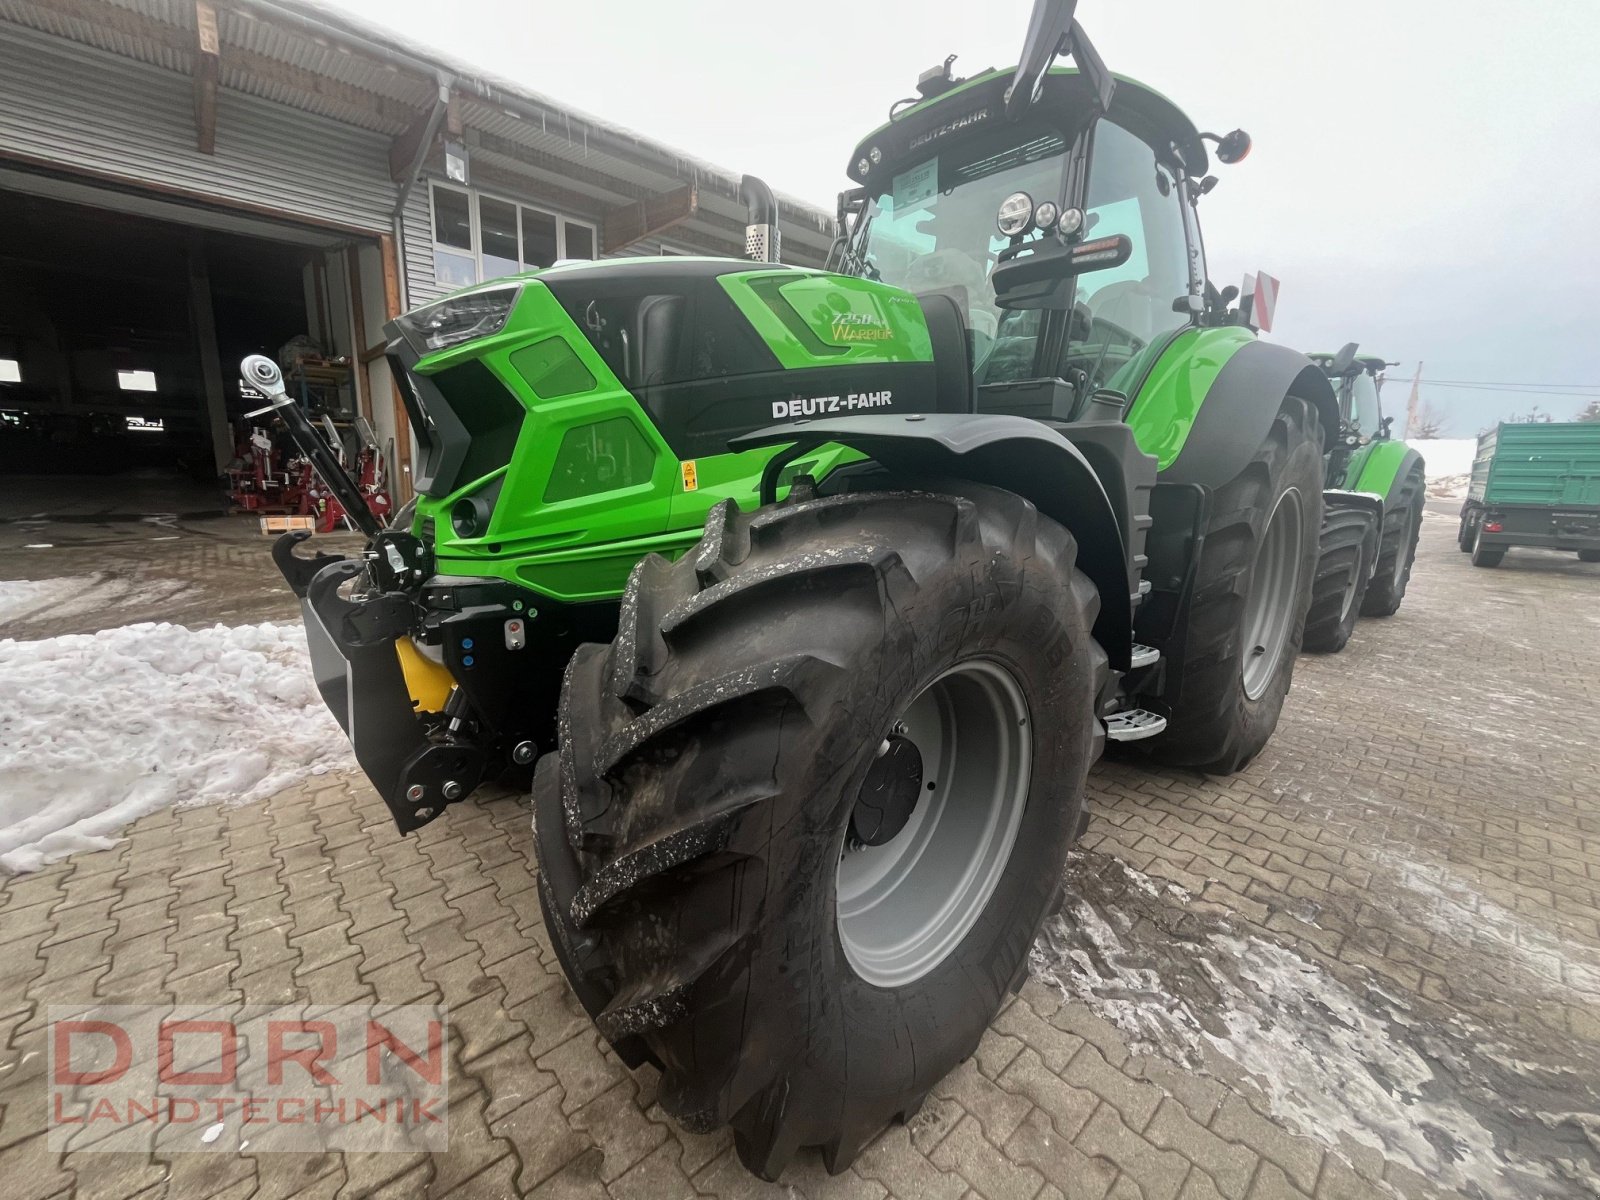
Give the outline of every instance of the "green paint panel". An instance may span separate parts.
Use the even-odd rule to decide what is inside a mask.
[[[1372,442],[1353,457],[1345,477],[1353,482],[1347,484],[1350,490],[1373,493],[1384,497],[1388,496],[1410,452],[1406,444],[1398,441],[1385,440]]]
[[[1236,327],[1189,329],[1174,339],[1156,363],[1130,406],[1128,423],[1141,450],[1158,458],[1158,470],[1166,470],[1178,457],[1213,384],[1228,361],[1255,337],[1249,330]]]
[[[778,448],[703,457],[695,461],[696,490],[685,491],[683,466],[627,390],[549,291],[530,275],[502,331],[422,358],[414,370],[425,377],[479,359],[526,411],[510,462],[442,497],[418,496],[418,521],[432,521],[436,569],[443,575],[504,578],[566,602],[616,599],[637,559],[652,552],[678,556],[699,540],[709,507],[725,498],[752,505],[764,466]],[[816,335],[819,310],[882,315],[891,337],[843,342],[843,355],[823,362],[923,361],[931,357],[925,325],[915,301],[882,284],[788,271],[783,278],[810,282],[790,308],[809,333]],[[460,538],[448,518],[456,501],[499,484],[489,525],[478,537]],[[860,454],[827,446],[795,463],[783,479],[805,470],[819,478]],[[746,287],[740,294],[776,322],[772,309]],[[819,357],[801,349],[802,365],[817,365]],[[888,298],[892,294],[911,304],[914,317]],[[740,279],[777,274],[764,269],[735,276]]]
[[[1529,505],[1559,507],[1600,507],[1600,422],[1570,422],[1566,423],[1503,423],[1480,436],[1468,497],[1488,505]]]
[[[914,296],[881,282],[838,275],[785,270],[724,275],[717,280],[785,368],[931,361],[932,351],[925,318]]]

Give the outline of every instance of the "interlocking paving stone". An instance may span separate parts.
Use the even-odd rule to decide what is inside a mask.
[[[726,1130],[698,1136],[681,1131],[656,1103],[656,1071],[628,1072],[608,1051],[560,976],[538,913],[528,799],[489,790],[407,838],[361,779],[317,777],[257,806],[161,811],[134,824],[117,846],[0,882],[0,1195],[85,1200],[396,1196],[607,1196],[614,1200],[728,1197],[1079,1200],[1245,1200],[1281,1196],[1342,1200],[1448,1195],[1399,1156],[1298,1126],[1223,1051],[1205,1047],[1200,1069],[1140,1043],[1083,1003],[1035,979],[1002,1012],[972,1058],[938,1086],[908,1124],[887,1129],[842,1176],[830,1178],[809,1149],[774,1188],[743,1171]],[[1431,1005],[1553,1056],[1600,1051],[1600,815],[1592,801],[1600,760],[1590,727],[1600,696],[1592,569],[1531,555],[1486,578],[1454,551],[1450,520],[1429,516],[1411,593],[1397,618],[1362,622],[1342,656],[1302,659],[1277,738],[1245,773],[1221,781],[1106,762],[1091,775],[1088,850],[1193,892],[1190,910],[1287,950],[1354,990],[1376,984],[1410,1006]],[[43,1005],[96,997],[136,1001],[445,1002],[452,1014],[451,1151],[440,1156],[50,1154],[43,1143]],[[215,553],[163,558],[172,570],[221,570]],[[1575,1126],[1571,1154],[1586,1152]]]

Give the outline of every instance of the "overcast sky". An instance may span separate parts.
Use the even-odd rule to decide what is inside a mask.
[[[1531,385],[1600,384],[1600,0],[1537,0],[1523,5],[1472,0],[1227,0],[1080,0],[1079,15],[1112,70],[1140,79],[1174,99],[1205,130],[1248,129],[1255,148],[1200,205],[1213,278],[1221,287],[1258,268],[1283,281],[1274,339],[1304,350],[1333,349],[1350,340],[1399,362],[1384,393],[1392,412],[1400,408],[1419,358],[1425,379]],[[1030,0],[952,0],[842,5],[762,5],[725,0],[568,4],[489,0],[341,0],[337,6],[461,59],[732,169],[754,172],[784,191],[831,210],[853,142],[881,122],[892,100],[912,93],[919,71],[956,52],[958,75],[1016,62]],[[1423,385],[1423,397],[1450,415],[1449,433],[1461,436],[1534,404],[1564,420],[1585,403],[1568,395],[1514,394]]]

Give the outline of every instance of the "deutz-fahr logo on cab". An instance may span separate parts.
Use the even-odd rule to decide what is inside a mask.
[[[877,391],[825,396],[800,397],[772,402],[772,414],[775,419],[788,419],[840,413],[858,412],[894,406],[892,390]]]

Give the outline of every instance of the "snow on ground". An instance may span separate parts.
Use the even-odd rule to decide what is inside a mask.
[[[0,581],[0,630],[5,629],[8,624],[46,607],[68,602],[82,591],[84,580],[77,578],[59,578],[36,581]]]
[[[316,691],[301,628],[268,624],[191,630],[175,625],[150,623],[33,641],[0,640],[0,790],[0,871],[29,871],[76,851],[109,847],[123,825],[169,805],[257,801],[306,776],[353,765],[347,742]],[[12,583],[0,592],[0,614],[8,602],[32,603],[52,585],[72,581],[43,581],[22,592]]]
[[[1600,1196],[1600,1181],[1586,1165],[1546,1156],[1531,1138],[1509,1145],[1495,1136],[1504,1095],[1532,1091],[1557,1067],[1526,1062],[1508,1044],[1458,1015],[1441,1024],[1374,981],[1353,989],[1296,950],[1238,930],[1223,917],[1192,907],[1193,895],[1175,884],[1150,878],[1116,859],[1093,852],[1075,852],[1069,860],[1069,900],[1046,924],[1031,953],[1031,973],[1122,1030],[1134,1051],[1161,1055],[1192,1070],[1210,1070],[1220,1057],[1249,1073],[1261,1088],[1270,1111],[1309,1136],[1371,1148],[1410,1167],[1450,1191],[1495,1200],[1570,1193],[1557,1180],[1571,1180]],[[1545,1124],[1600,1128],[1600,1113],[1539,1113]],[[1515,1075],[1521,1090],[1503,1080]]]
[[[1437,499],[1465,499],[1473,461],[1476,455],[1477,438],[1458,438],[1454,439],[1413,439],[1406,443],[1424,458],[1428,496]]]

